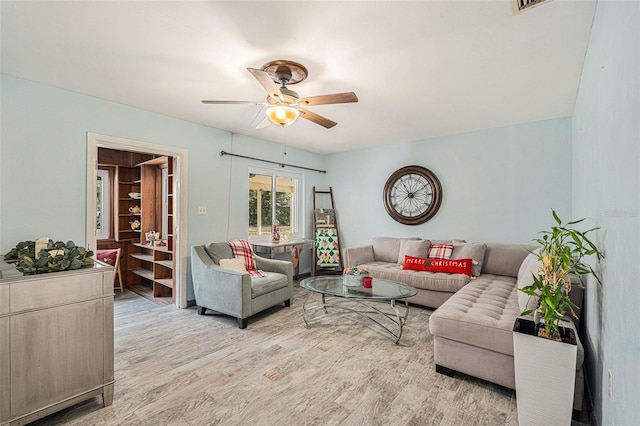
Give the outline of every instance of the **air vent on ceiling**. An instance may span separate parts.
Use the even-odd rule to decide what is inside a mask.
[[[514,15],[519,13],[533,8],[541,4],[549,2],[553,0],[511,0],[512,4],[512,7]]]

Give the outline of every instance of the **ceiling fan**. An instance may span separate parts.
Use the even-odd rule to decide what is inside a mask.
[[[264,107],[271,107],[266,111],[267,117],[256,128],[266,127],[271,122],[283,126],[292,124],[299,116],[326,128],[331,128],[338,123],[306,109],[303,107],[321,105],[359,102],[355,92],[348,92],[305,97],[301,97],[286,86],[298,83],[306,79],[308,75],[307,69],[301,64],[287,60],[277,60],[266,63],[261,69],[246,68],[268,93],[266,102],[206,100],[201,101],[205,104],[246,104]]]

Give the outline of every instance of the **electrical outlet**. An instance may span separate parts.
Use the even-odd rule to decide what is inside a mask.
[[[206,215],[207,213],[207,207],[205,206],[199,206],[198,209],[198,214],[201,215]]]
[[[608,371],[608,394],[609,400],[613,400],[613,375],[611,370],[609,368]]]

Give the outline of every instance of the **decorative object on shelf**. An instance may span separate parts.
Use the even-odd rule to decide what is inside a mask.
[[[441,204],[442,198],[442,190],[440,182],[434,173],[424,167],[413,165],[400,168],[388,178],[383,190],[383,199],[386,211],[397,222],[408,225],[416,225],[426,222],[436,214]]]
[[[141,224],[141,222],[137,219],[128,223],[130,224],[132,230],[140,230]]]
[[[586,218],[564,224],[553,209],[552,214],[557,226],[553,226],[550,230],[540,231],[541,237],[533,240],[541,246],[534,254],[537,258],[540,268],[537,274],[531,273],[532,282],[529,286],[524,286],[518,289],[538,301],[538,307],[534,310],[544,319],[544,333],[550,338],[555,339],[559,330],[559,322],[565,315],[570,314],[577,319],[577,316],[573,310],[575,306],[570,300],[569,295],[572,286],[581,286],[581,284],[571,280],[571,276],[578,276],[591,275],[601,284],[599,277],[589,264],[583,262],[584,257],[595,255],[598,262],[604,258],[603,254],[587,236],[600,228],[592,228],[585,231],[579,231],[573,226],[583,222]],[[527,309],[520,315],[529,315],[533,309]]]
[[[141,213],[141,209],[139,205],[136,205],[128,208],[129,212],[133,214],[139,214]]]
[[[149,246],[158,245],[154,243],[157,241],[160,241],[160,233],[156,231],[150,231],[145,233],[145,238]]]
[[[277,219],[273,225],[273,227],[271,237],[271,241],[274,242],[280,242],[280,233],[279,231],[280,223]]]
[[[141,193],[135,192],[131,192],[127,194],[129,195],[129,197],[133,199],[141,199]]]
[[[586,219],[563,223],[554,210],[551,212],[557,225],[540,232],[541,236],[533,240],[541,246],[526,258],[521,267],[518,278],[519,291],[530,297],[518,297],[523,316],[534,312],[534,320],[517,317],[513,330],[514,360],[518,421],[519,425],[556,424],[570,424],[573,405],[577,351],[577,338],[574,325],[567,315],[577,316],[574,310],[575,306],[568,296],[573,286],[582,286],[576,279],[591,274],[600,284],[600,279],[591,266],[583,261],[586,256],[595,256],[597,262],[605,256],[587,236],[600,228],[595,227],[582,232],[573,227]]]
[[[5,254],[5,261],[8,263],[16,263],[16,269],[27,275],[61,271],[72,269],[77,269],[93,264],[93,251],[87,250],[83,247],[78,247],[72,240],[65,243],[61,241],[55,242],[46,237],[41,238],[36,241],[26,241],[18,243],[15,247]]]
[[[345,268],[343,271],[343,285],[348,287],[363,286],[365,278],[369,277],[369,272],[363,268],[355,267]]]

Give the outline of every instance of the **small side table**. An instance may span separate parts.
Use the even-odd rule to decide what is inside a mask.
[[[310,250],[312,255],[312,262],[313,260],[313,255],[314,241],[305,239],[297,239],[295,240],[290,240],[287,242],[272,242],[270,241],[250,243],[253,251],[258,255],[272,259],[278,254],[291,252],[296,245],[300,251],[306,250]],[[299,279],[299,262],[294,271],[294,278]]]

